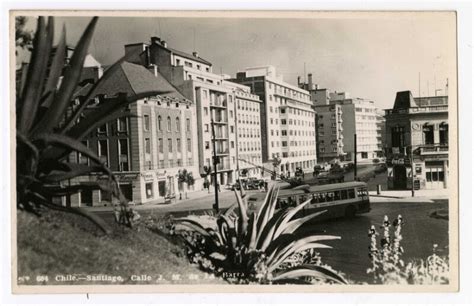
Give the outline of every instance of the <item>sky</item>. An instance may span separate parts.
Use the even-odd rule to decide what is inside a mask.
[[[169,47],[190,53],[196,50],[201,57],[212,63],[214,73],[224,73],[232,76],[248,67],[271,65],[275,66],[286,82],[296,85],[298,76],[304,77],[305,73],[313,73],[313,82],[332,91],[348,91],[351,97],[358,97],[373,100],[379,109],[392,108],[397,91],[411,90],[414,96],[435,95],[436,88],[438,95],[445,94],[446,78],[452,85],[456,75],[456,38],[455,15],[447,13],[420,13],[365,13],[348,15],[344,13],[317,14],[308,18],[242,18],[142,17],[100,17],[89,52],[100,62],[105,65],[111,64],[124,55],[124,45],[129,43],[148,42],[151,36],[158,36],[167,41]],[[68,44],[75,45],[91,17],[57,17],[55,27],[57,36],[65,24]],[[36,25],[35,18],[31,17],[27,26],[33,30]]]

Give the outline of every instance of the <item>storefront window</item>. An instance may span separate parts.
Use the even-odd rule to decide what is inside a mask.
[[[146,192],[146,198],[149,199],[153,197],[153,187],[152,183],[147,183],[145,184]]]

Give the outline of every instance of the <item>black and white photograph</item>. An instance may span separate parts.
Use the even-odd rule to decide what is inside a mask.
[[[292,12],[276,11],[157,11],[153,12],[71,11],[14,11],[10,12],[11,89],[13,165],[12,182],[12,287],[15,293],[122,292],[267,292],[271,291],[294,292],[394,291],[453,292],[459,288],[458,235],[458,91],[455,11]]]

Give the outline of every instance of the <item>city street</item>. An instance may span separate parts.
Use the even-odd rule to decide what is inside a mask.
[[[400,214],[404,219],[405,224],[402,228],[402,245],[405,251],[403,258],[406,262],[412,259],[424,259],[432,254],[433,244],[438,244],[438,255],[448,255],[448,221],[443,219],[437,219],[429,216],[434,210],[448,210],[448,200],[442,197],[434,200],[422,195],[412,198],[405,192],[403,197],[385,196],[383,192],[381,196],[371,196],[371,211],[366,214],[357,216],[352,219],[340,219],[312,225],[321,233],[340,236],[342,240],[334,240],[327,243],[334,248],[320,250],[324,262],[336,269],[347,274],[352,281],[359,282],[371,282],[373,277],[365,272],[371,265],[368,255],[368,248],[369,244],[368,231],[371,225],[375,225],[378,232],[382,234],[381,224],[386,214],[392,222]],[[214,193],[201,192],[200,197],[180,201],[166,205],[142,205],[134,207],[144,219],[150,214],[159,215],[171,214],[175,216],[184,216],[190,214],[201,214],[204,210],[211,211],[214,198]],[[236,202],[234,192],[226,190],[219,193],[220,209],[226,208]],[[376,191],[375,187],[378,183],[383,185],[386,178],[383,172],[368,182],[369,190]],[[96,211],[108,221],[114,222],[109,207],[109,211]],[[248,191],[249,194],[259,191]]]

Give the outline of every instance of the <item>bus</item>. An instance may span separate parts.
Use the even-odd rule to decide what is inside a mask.
[[[370,205],[367,184],[363,182],[346,182],[334,184],[309,186],[297,189],[288,189],[280,190],[277,199],[276,209],[283,209],[289,207],[295,207],[310,199],[312,201],[302,209],[300,216],[305,216],[320,211],[326,210],[326,212],[315,219],[320,220],[332,219],[344,217],[353,217],[356,215],[366,213],[370,211]],[[261,193],[259,194],[250,194],[248,200],[249,210],[258,210],[266,195]]]

